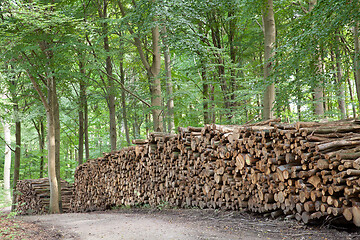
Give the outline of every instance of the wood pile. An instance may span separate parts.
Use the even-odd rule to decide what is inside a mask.
[[[341,219],[353,222],[356,226],[360,225],[360,124],[355,121],[343,121],[326,123],[300,122],[293,124],[283,124],[278,119],[251,125],[235,126],[207,125],[201,128],[193,127],[179,128],[179,134],[152,133],[148,140],[133,140],[134,146],[106,154],[100,158],[89,161],[78,167],[75,173],[74,196],[71,206],[73,211],[100,210],[116,206],[127,205],[133,206],[147,204],[154,206],[167,203],[171,206],[230,209],[234,210],[243,209],[265,214],[274,218],[281,216],[288,218],[295,218],[306,223],[335,219]]]
[[[48,178],[42,178],[40,179],[30,179],[22,180],[18,181],[17,185],[16,202],[17,204],[16,209],[19,214],[41,214],[49,212],[50,192],[50,187]],[[72,196],[72,187],[67,181],[61,180],[62,203],[62,207],[64,212],[69,212],[70,208],[70,203]]]

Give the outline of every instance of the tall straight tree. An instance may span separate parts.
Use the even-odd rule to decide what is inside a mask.
[[[273,63],[271,60],[274,55],[273,51],[276,39],[276,32],[274,15],[273,6],[273,0],[267,0],[266,6],[263,15],[263,21],[264,41],[265,45],[264,62],[264,78],[266,83],[266,87],[263,98],[263,119],[265,120],[274,118],[274,112],[273,110],[275,98],[275,86],[274,82],[270,81],[270,77],[273,67]]]
[[[167,104],[166,102],[167,110],[167,122],[168,132],[170,133],[174,131],[175,124],[174,123],[174,106],[173,89],[171,73],[171,62],[169,44],[168,46],[167,37],[168,39],[167,32],[165,25],[163,28],[162,37],[164,48],[164,60],[165,64],[166,80],[166,86]]]
[[[160,77],[161,63],[161,58],[160,35],[159,26],[156,17],[152,17],[153,25],[151,29],[152,57],[152,63],[150,64],[144,51],[145,46],[144,46],[142,41],[135,32],[132,26],[128,25],[128,29],[134,39],[134,44],[139,54],[142,63],[147,73],[149,81],[149,86],[151,98],[151,102],[153,122],[153,127],[155,131],[163,131],[162,105],[162,94]],[[118,0],[118,4],[122,15],[124,18],[127,14],[121,0]],[[136,9],[137,5],[132,6],[132,9]],[[154,5],[157,1],[153,0],[152,2]]]
[[[4,152],[5,157],[4,168],[4,183],[5,197],[6,201],[10,202],[11,201],[10,184],[11,161],[11,151],[10,147],[11,143],[11,137],[10,126],[8,122],[6,120],[2,119],[2,121],[4,129],[5,151]]]
[[[111,150],[115,150],[117,146],[116,121],[116,112],[115,97],[115,93],[113,73],[113,66],[110,54],[109,33],[109,26],[107,21],[108,17],[108,12],[109,0],[98,0],[97,3],[98,12],[99,16],[102,21],[101,23],[103,40],[103,44],[106,56],[105,67],[107,78],[107,84],[106,88],[107,96],[107,102],[109,110],[110,130],[110,136]]]

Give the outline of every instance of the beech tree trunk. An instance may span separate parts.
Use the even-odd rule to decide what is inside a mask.
[[[60,130],[59,107],[56,88],[56,81],[54,76],[53,78],[54,73],[50,66],[52,61],[53,53],[50,49],[49,43],[45,41],[41,41],[39,44],[41,49],[43,53],[47,59],[46,66],[47,70],[46,74],[47,78],[43,82],[46,88],[46,95],[42,90],[34,76],[28,71],[28,75],[43,104],[46,111],[47,125],[47,136],[48,142],[47,146],[48,150],[48,172],[50,187],[50,196],[49,213],[61,213],[61,196],[60,175]]]
[[[11,151],[10,147],[11,143],[11,135],[10,126],[4,118],[3,120],[4,134],[5,146],[5,150],[4,155],[5,153],[4,172],[4,183],[5,197],[6,201],[10,202],[11,200],[10,185],[10,181],[11,161]]]
[[[81,80],[80,82],[80,96],[79,113],[78,111],[79,117],[79,121],[78,146],[78,163],[79,165],[83,163],[84,149],[84,116],[83,107],[85,91],[84,90],[84,86]]]
[[[127,144],[129,147],[131,144],[129,132],[129,129],[127,117],[126,98],[126,96],[124,88],[122,88],[121,93],[121,98],[122,116],[125,133]],[[123,55],[121,55],[120,64],[120,80],[123,85],[125,85],[125,74],[123,66]]]
[[[138,51],[141,60],[145,69],[146,69],[150,84],[150,88],[151,102],[153,122],[153,127],[155,131],[163,131],[163,120],[161,112],[162,112],[162,99],[161,84],[159,76],[161,64],[160,42],[159,41],[160,37],[159,28],[158,24],[152,28],[152,53],[153,55],[152,60],[152,64],[150,65],[145,53],[144,53],[142,41],[137,37],[134,31],[130,26],[129,31],[134,37],[134,44]],[[125,17],[126,13],[123,5],[121,1],[118,1],[118,3],[122,16]],[[156,18],[153,19],[156,21]],[[135,5],[132,7],[136,7]]]
[[[54,90],[56,86],[53,78],[49,78],[47,83],[48,89],[48,109],[46,109],[47,124],[48,134],[48,170],[50,186],[50,213],[60,213],[59,198],[59,184],[57,176],[56,165],[56,119],[55,121],[56,115],[56,101],[55,94]]]
[[[21,123],[18,114],[19,107],[18,109],[17,97],[16,99],[14,95],[14,111],[16,115],[15,122],[15,141],[16,145],[15,150],[14,169],[13,180],[13,185],[12,187],[13,191],[13,195],[11,211],[14,211],[16,208],[16,204],[15,206],[16,200],[16,186],[19,179],[20,160],[21,154]]]
[[[109,116],[110,122],[110,136],[111,150],[115,150],[117,146],[116,147],[117,142],[116,125],[116,113],[115,98],[113,77],[112,62],[110,57],[109,55],[106,58],[106,67],[105,65],[107,75],[108,83],[107,89],[108,99]],[[105,21],[102,25],[104,38],[103,37],[104,45],[104,49],[107,54],[109,54],[110,51],[109,41],[108,34],[108,25]],[[107,9],[108,1],[104,0],[103,6],[103,10],[99,6],[99,14],[102,19],[107,19]]]
[[[86,87],[85,82],[81,79],[80,78],[79,85],[80,90],[79,95],[79,103],[78,110],[79,120],[78,149],[78,163],[79,165],[83,163],[84,151],[84,145],[85,125],[85,108],[87,104],[86,103]],[[84,65],[82,59],[79,62],[79,67],[81,75],[84,76],[86,72],[85,73]]]
[[[338,100],[338,104],[341,114],[341,118],[344,119],[346,118],[346,114],[345,97],[344,83],[343,78],[343,74],[341,64],[341,56],[338,44],[340,44],[340,39],[337,33],[335,39],[337,45],[336,48],[335,54],[336,60],[336,68],[337,84]]]
[[[150,78],[150,84],[151,100],[153,120],[154,126],[154,130],[159,132],[163,132],[163,121],[161,113],[162,101],[161,83],[159,77],[161,65],[161,61],[160,48],[159,42],[160,38],[159,27],[155,26],[152,30],[152,43],[153,57],[153,61],[151,67],[149,76]]]
[[[323,87],[322,85],[323,83],[321,79],[318,79],[319,80],[316,84],[314,88],[314,92],[313,96],[314,100],[314,111],[315,115],[320,116],[320,117],[324,115],[325,111],[324,110],[324,100]],[[317,75],[321,78],[321,76],[323,68],[323,64],[321,58],[321,50],[319,45],[318,47],[319,52],[318,54],[317,67],[316,65],[317,71]],[[310,0],[309,5],[309,11],[307,12],[311,12],[317,3],[317,0]]]
[[[85,140],[84,138],[85,146],[85,152],[86,160],[90,158],[89,151],[89,126],[88,115],[88,111],[87,96],[85,96],[84,116],[84,134]]]
[[[170,52],[169,47],[167,43],[167,33],[165,25],[163,28],[163,44],[165,45],[164,54],[165,69],[166,75],[166,82],[167,108],[167,122],[168,132],[173,134],[175,126],[174,121],[174,109],[173,88],[172,84],[171,67],[171,63]]]
[[[43,178],[44,168],[44,158],[45,140],[45,130],[42,116],[39,121],[40,130],[39,139],[39,146],[41,154],[40,161],[40,178]]]
[[[270,59],[274,56],[273,52],[274,44],[275,46],[276,34],[275,23],[273,7],[273,0],[268,0],[267,2],[266,9],[263,15],[265,46],[264,61],[264,78],[267,85],[264,93],[263,102],[263,119],[266,120],[274,118],[274,112],[273,110],[275,98],[275,86],[273,82],[270,82],[269,78],[273,67],[273,64]]]
[[[39,172],[39,177],[42,178],[43,178],[44,157],[45,136],[45,131],[43,121],[43,117],[40,117],[37,122],[35,121],[33,121],[33,123],[38,135],[39,148],[41,153],[40,159]]]
[[[355,79],[358,102],[360,105],[360,59],[359,61],[360,55],[360,50],[359,37],[358,28],[359,24],[357,22],[356,25],[354,27],[354,45],[355,49],[354,60],[354,68],[355,66],[354,72],[356,77]]]

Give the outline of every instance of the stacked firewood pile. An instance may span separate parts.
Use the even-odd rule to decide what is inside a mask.
[[[250,125],[236,126],[207,125],[202,128],[191,127],[179,128],[179,134],[152,133],[148,140],[133,140],[134,146],[106,154],[100,158],[89,161],[78,167],[75,173],[74,194],[71,205],[73,211],[99,210],[122,205],[137,205],[148,204],[152,206],[163,204],[182,207],[217,208],[234,210],[245,209],[275,217],[284,216],[302,221],[306,223],[334,219],[351,221],[360,227],[360,125],[354,121],[346,121],[326,123],[313,123],[301,122],[294,124],[285,124],[275,120]]]
[[[16,209],[19,214],[40,214],[49,212],[50,190],[49,182],[48,178],[42,178],[40,179],[29,179],[18,181],[17,185],[16,202],[17,204]],[[70,208],[70,201],[72,197],[72,192],[73,190],[71,185],[65,181],[61,180],[62,203],[62,207],[64,212],[69,212]]]

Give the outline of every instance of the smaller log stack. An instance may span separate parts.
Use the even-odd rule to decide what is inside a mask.
[[[16,208],[19,213],[23,215],[28,214],[41,214],[49,212],[50,192],[50,187],[48,178],[42,178],[40,179],[30,179],[22,180],[18,181],[17,186],[17,191],[16,200],[17,206]],[[70,208],[70,202],[72,195],[73,190],[71,185],[67,181],[61,180],[62,203],[62,207],[64,212],[69,212]]]
[[[78,167],[75,173],[74,194],[71,205],[73,211],[101,210],[115,206],[148,204],[154,206],[165,203],[171,206],[184,207],[215,208],[234,210],[245,209],[275,217],[284,216],[308,223],[338,218],[351,222],[360,227],[360,124],[356,121],[344,121],[325,123],[301,122],[294,124],[285,124],[276,119],[255,124],[239,126],[226,126],[211,124],[200,128],[196,127],[179,128],[179,134],[152,133],[147,140],[133,140],[134,146],[106,154],[100,158],[89,161]]]

